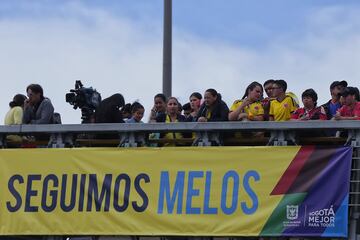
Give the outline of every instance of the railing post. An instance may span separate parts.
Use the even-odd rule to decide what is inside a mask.
[[[6,135],[4,134],[0,134],[0,148],[5,148],[6,146]]]
[[[48,147],[53,148],[64,148],[65,145],[63,141],[62,134],[58,133],[54,133],[50,135],[49,144],[48,142]]]
[[[138,147],[138,146],[134,132],[128,132],[124,133],[121,133],[120,136],[120,142],[119,147]]]
[[[192,145],[195,146],[212,146],[212,143],[214,143],[219,146],[221,145],[220,140],[220,136],[219,132],[212,132],[203,131],[199,132],[196,132],[196,137]]]
[[[73,147],[73,138],[72,134],[68,133],[69,134],[56,133],[54,133],[50,135],[49,144],[48,142],[48,147],[55,148]]]
[[[358,228],[360,216],[360,159],[360,130],[357,129],[349,131],[349,139],[351,136],[351,145],[353,148],[353,155],[352,174],[351,181],[352,179],[351,190],[354,193],[351,197],[351,201],[352,205],[350,211],[350,215],[349,238],[351,240],[356,240],[358,235],[360,235],[360,229]]]
[[[289,141],[296,145],[296,141],[295,137],[296,135],[294,131],[282,130],[272,130],[271,133],[269,141],[267,145],[282,146],[287,146]]]
[[[270,145],[272,141],[273,143],[273,145],[276,146],[287,146],[287,142],[285,138],[285,134],[283,130],[274,130],[272,131],[271,132],[271,136],[268,145]]]
[[[211,142],[209,140],[208,133],[204,131],[200,131],[202,132],[196,132],[196,138],[193,143],[193,145],[198,146],[211,146]]]

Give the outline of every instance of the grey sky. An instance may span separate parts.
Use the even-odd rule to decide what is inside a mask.
[[[118,91],[124,95],[127,102],[138,100],[145,105],[147,115],[152,103],[152,96],[161,91],[162,43],[162,15],[152,17],[163,1],[155,1],[156,8],[149,4],[139,5],[131,5],[127,14],[126,4],[111,7],[101,5],[99,1],[91,1],[91,5],[83,1],[55,1],[33,1],[15,1],[11,3],[3,0],[0,4],[0,63],[2,67],[0,78],[6,90],[1,96],[0,115],[3,118],[8,108],[8,103],[16,93],[25,93],[26,86],[31,83],[39,83],[44,87],[45,95],[51,98],[57,111],[61,113],[65,123],[80,123],[80,110],[74,111],[71,106],[65,102],[65,93],[74,86],[75,79],[82,79],[85,86],[94,86],[105,98]],[[338,4],[323,4],[311,5],[309,0],[305,2],[304,10],[296,12],[302,16],[289,20],[299,24],[286,24],[287,18],[268,23],[270,27],[262,31],[262,24],[254,20],[256,15],[262,16],[264,12],[253,12],[238,33],[227,28],[232,17],[237,22],[235,11],[229,12],[230,17],[216,25],[213,20],[207,23],[185,15],[184,20],[174,23],[173,76],[173,95],[179,98],[182,103],[186,102],[189,95],[194,91],[204,92],[207,88],[215,88],[222,94],[228,105],[243,95],[244,90],[251,81],[264,82],[268,78],[284,79],[288,81],[289,89],[299,96],[304,89],[312,87],[319,93],[319,102],[325,102],[329,97],[328,85],[335,80],[347,79],[350,85],[359,86],[359,73],[357,65],[360,61],[360,7],[351,1]],[[148,13],[140,17],[135,14],[138,6]],[[208,11],[215,11],[217,1],[213,1],[215,6],[210,6]],[[247,30],[249,34],[248,38],[241,37]],[[175,11],[174,15],[180,18],[180,11]],[[192,2],[184,1],[189,8]],[[221,9],[223,15],[227,15],[225,9]],[[203,17],[206,9],[201,9]],[[246,15],[238,18],[244,20]],[[21,9],[18,13],[13,9]],[[178,7],[184,9],[185,5]],[[251,6],[247,6],[250,12]]]

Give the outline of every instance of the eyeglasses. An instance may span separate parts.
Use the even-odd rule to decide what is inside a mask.
[[[266,92],[274,89],[273,87],[268,87],[270,88],[265,88],[265,90]]]

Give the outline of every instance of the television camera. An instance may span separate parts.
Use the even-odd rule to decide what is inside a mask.
[[[67,93],[65,97],[66,97],[66,102],[67,102],[72,105],[74,109],[78,109],[77,108],[81,109],[81,115],[82,123],[91,123],[94,118],[95,110],[99,105],[101,101],[101,95],[96,90],[91,87],[87,88],[83,86],[81,80],[76,80],[75,83],[75,87],[74,89],[70,89],[70,93]]]

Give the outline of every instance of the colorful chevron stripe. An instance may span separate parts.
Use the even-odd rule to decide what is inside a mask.
[[[350,172],[350,162],[343,159],[351,159],[352,152],[351,148],[345,147],[334,148],[307,146],[301,148],[280,179],[271,193],[271,195],[284,195],[264,226],[260,235],[265,236],[294,236],[298,235],[305,236],[321,236],[325,237],[340,236],[347,237],[347,220]]]

